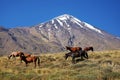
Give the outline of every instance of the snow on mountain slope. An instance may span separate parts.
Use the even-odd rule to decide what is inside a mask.
[[[12,51],[21,50],[21,51],[38,53],[55,52],[65,51],[65,46],[79,46],[83,48],[89,46],[93,46],[94,48],[94,50],[105,50],[116,49],[120,49],[120,38],[112,35],[91,25],[72,16],[72,15],[65,14],[60,16],[59,16],[52,19],[46,22],[36,25],[32,27],[24,27],[26,28],[20,27],[22,28],[5,29],[1,28],[0,31],[0,52],[3,53],[9,53]]]
[[[85,27],[89,27],[88,28],[93,30],[101,34],[103,34],[102,31],[96,28],[89,24],[85,22],[83,23],[85,23]]]
[[[82,28],[84,29],[88,28],[92,30],[101,34],[103,34],[102,31],[89,24],[85,22],[83,22],[76,18],[71,15],[65,14],[54,18],[51,20],[50,20],[52,24],[53,24],[56,29],[58,29],[58,23],[59,25],[59,26],[64,27],[66,24],[66,26],[68,29],[68,30],[72,29],[70,28],[71,24],[77,25]],[[41,25],[40,25],[39,28],[43,26]]]
[[[72,16],[72,15],[65,14],[54,18],[47,22],[43,24],[40,24],[39,27],[40,31],[45,32],[41,34],[45,35],[47,37],[46,35],[49,35],[48,39],[52,41],[60,42],[62,45],[63,46],[67,45],[72,46],[79,46],[81,43],[81,46],[90,45],[95,45],[96,47],[96,44],[102,48],[105,48],[105,46],[109,46],[113,45],[111,43],[113,40],[114,36],[108,34],[108,33],[101,31],[103,30],[98,29],[95,27],[91,25],[90,24],[80,20]],[[120,41],[118,40],[116,40],[116,43]],[[46,32],[47,30],[47,34]],[[104,45],[101,45],[102,44]]]

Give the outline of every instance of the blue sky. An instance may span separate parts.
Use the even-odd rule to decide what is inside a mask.
[[[69,14],[77,18],[82,21],[86,22],[96,27],[109,33],[113,35],[118,36],[120,37],[120,0],[0,0],[0,26],[3,26],[7,28],[21,27],[24,26],[31,26],[39,24],[43,22],[45,22],[55,17],[65,14]]]

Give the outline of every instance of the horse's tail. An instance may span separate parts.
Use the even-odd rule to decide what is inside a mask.
[[[38,66],[40,66],[40,59],[41,58],[37,57],[38,62]]]

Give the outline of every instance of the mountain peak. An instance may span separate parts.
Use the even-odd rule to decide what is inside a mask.
[[[64,14],[62,15],[61,15],[55,18],[61,20],[66,20],[71,18],[74,17],[68,14]]]
[[[19,50],[27,52],[41,53],[52,52],[59,52],[64,50],[63,47],[66,46],[80,46],[83,48],[87,46],[92,46],[97,50],[119,49],[120,47],[120,39],[113,36],[109,34],[104,31],[104,32],[85,22],[81,21],[78,19],[70,15],[66,14],[59,16],[45,23],[43,23],[39,25],[33,26],[35,27],[27,28],[27,29],[22,27],[20,28],[15,28],[6,30],[5,28],[0,27],[0,53],[8,53],[11,51],[16,50],[14,51]],[[12,46],[9,46],[10,45]]]

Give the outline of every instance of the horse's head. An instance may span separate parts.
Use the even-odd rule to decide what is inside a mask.
[[[22,52],[19,54],[20,58],[21,58],[25,56],[23,52]]]
[[[8,55],[8,59],[10,59],[11,55]]]
[[[79,46],[79,50],[82,50],[81,46],[80,48]]]
[[[91,51],[94,51],[93,47],[90,47]]]
[[[66,46],[65,47],[67,50],[71,47]]]
[[[22,53],[19,55],[21,60],[26,61],[26,57],[25,57],[24,53]]]
[[[24,56],[24,53],[22,52],[18,52],[19,57],[20,56]]]

